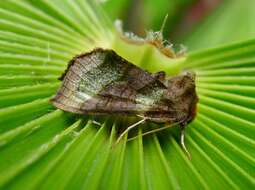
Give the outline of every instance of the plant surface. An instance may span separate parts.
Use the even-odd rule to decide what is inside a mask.
[[[185,57],[174,59],[167,58],[150,45],[137,46],[123,42],[115,31],[112,22],[105,14],[102,7],[93,1],[76,0],[28,1],[15,1],[8,0],[0,2],[0,189],[122,189],[244,189],[255,189],[255,150],[255,42],[254,7],[254,3],[250,1],[227,1],[182,42],[190,49]],[[130,61],[152,72],[163,70],[169,75],[177,74],[183,70],[195,70],[197,77],[197,90],[200,98],[197,117],[186,129],[186,145],[192,156],[192,160],[187,159],[179,144],[178,127],[165,131],[127,142],[127,135],[113,150],[112,145],[118,136],[117,131],[126,126],[125,122],[113,117],[99,118],[104,127],[99,127],[91,122],[93,118],[87,116],[81,117],[55,109],[49,102],[61,83],[57,79],[64,71],[68,62],[73,56],[90,50],[96,47],[111,48]],[[160,127],[154,124],[146,127]],[[229,21],[235,18],[236,24]],[[142,134],[142,127],[137,133]]]

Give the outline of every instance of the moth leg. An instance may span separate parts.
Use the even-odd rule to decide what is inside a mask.
[[[101,127],[102,125],[102,124],[94,120],[92,120],[92,123]]]
[[[182,149],[183,149],[190,160],[191,160],[191,155],[187,149],[185,145],[185,140],[184,142],[185,134],[185,126],[181,126],[180,137],[180,141]]]
[[[118,138],[115,144],[118,144],[120,141],[124,136],[126,134],[132,129],[146,121],[147,118],[143,118],[143,119],[135,123],[127,128]]]
[[[150,134],[155,133],[159,131],[165,130],[166,129],[171,128],[179,124],[180,123],[173,123],[173,124],[165,126],[164,127],[155,129],[141,134],[142,135],[138,135],[134,137],[128,139],[127,141],[131,141],[139,137],[140,136],[144,136]]]
[[[137,114],[135,115],[141,118],[145,118],[145,116]]]
[[[97,121],[97,116],[92,116],[90,122],[91,120],[91,123],[96,125],[102,127],[103,124]]]

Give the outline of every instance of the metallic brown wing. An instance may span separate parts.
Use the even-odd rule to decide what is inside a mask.
[[[92,112],[95,113],[100,110],[104,110],[105,113],[122,111],[125,110],[129,113],[145,111],[158,101],[160,100],[166,87],[155,77],[154,77],[149,73],[130,63],[119,56],[112,50],[97,49],[89,53],[75,57],[70,63],[66,72],[62,77],[63,81],[62,85],[57,94],[52,101],[55,106],[64,110],[79,113],[88,113]]]

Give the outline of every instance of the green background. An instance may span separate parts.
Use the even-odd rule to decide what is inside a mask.
[[[255,151],[255,21],[255,2],[248,0],[241,1],[237,0],[222,1],[193,25],[180,31],[180,24],[196,1],[187,0],[157,1],[130,1],[126,0],[116,1],[54,0],[48,1],[36,0],[0,1],[0,189],[139,189],[251,189],[255,188]],[[60,84],[57,79],[64,71],[69,60],[76,55],[90,50],[96,47],[111,48],[130,61],[152,72],[163,70],[170,75],[178,73],[182,70],[191,70],[197,73],[196,85],[199,97],[198,114],[194,122],[189,125],[186,131],[186,144],[192,156],[191,161],[186,157],[179,144],[179,131],[177,127],[128,142],[126,137],[115,148],[111,148],[118,135],[118,130],[125,128],[131,121],[127,118],[117,118],[110,116],[98,118],[104,127],[99,127],[91,122],[92,118],[87,116],[81,117],[55,109],[48,101],[54,95]],[[131,30],[142,36],[149,29],[159,30],[166,13],[169,17],[163,35],[172,42],[185,45],[188,50],[184,58],[170,59],[159,53],[154,47],[147,45],[141,46],[128,44],[120,40],[112,22],[117,18],[122,18],[125,30]],[[161,127],[157,125],[147,124],[132,133],[141,134],[143,129]]]

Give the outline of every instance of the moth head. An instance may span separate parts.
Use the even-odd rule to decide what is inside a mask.
[[[180,96],[191,94],[189,93],[194,93],[195,87],[195,73],[190,72],[186,72],[182,74],[171,78],[167,81],[167,85],[168,91],[170,94],[171,95],[176,97],[174,98],[182,97]]]
[[[196,92],[195,79],[195,73],[191,72],[184,72],[184,73],[175,77],[173,77],[168,80],[167,89],[168,96],[172,101],[177,106],[176,109],[179,110],[181,115],[185,115],[184,119],[184,123],[188,123],[193,120],[196,114],[196,106],[198,101],[198,97]]]

